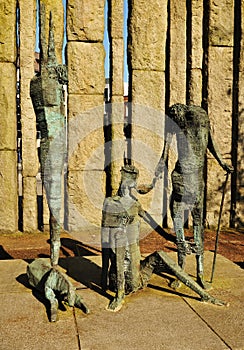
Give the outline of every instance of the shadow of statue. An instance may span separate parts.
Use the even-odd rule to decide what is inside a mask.
[[[13,257],[6,251],[2,245],[0,245],[0,260],[4,260],[13,259]]]

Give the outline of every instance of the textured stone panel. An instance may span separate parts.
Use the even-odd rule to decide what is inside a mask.
[[[123,35],[124,17],[124,0],[112,0],[111,3],[111,34],[112,38],[118,38],[123,39]]]
[[[102,208],[105,195],[105,174],[102,170],[94,171],[74,171],[70,170],[68,177],[68,197],[69,219],[69,229],[72,231],[76,231],[87,228],[92,227],[101,227],[101,220]]]
[[[18,207],[17,184],[17,153],[14,151],[2,151],[1,149],[0,154],[0,204],[0,231],[5,232],[14,232],[18,230]]]
[[[229,154],[231,150],[232,122],[232,90],[233,68],[232,58],[233,54],[232,48],[210,47],[209,50],[209,80],[208,93],[209,91],[208,99],[209,115],[211,122],[213,135],[218,143],[219,147],[223,154]]]
[[[104,62],[105,54],[103,45],[99,43],[72,42],[68,44],[68,60],[69,64],[68,68],[69,80],[69,93],[74,94],[95,95],[104,93],[105,78],[104,77]]]
[[[150,71],[140,71],[134,70],[132,73],[132,93],[133,103],[148,106],[156,110],[164,110],[164,92],[165,80],[164,82],[165,77],[164,72]]]
[[[37,230],[37,221],[38,223],[37,214],[37,203],[36,182],[36,178],[34,177],[23,177],[23,231],[26,232],[30,232],[30,233],[36,230]]]
[[[223,184],[225,180],[225,172],[219,165],[216,160],[212,158],[208,158],[208,162],[207,193],[207,208],[206,225],[212,228],[217,228],[219,215],[220,205],[222,196],[223,188]],[[227,185],[225,199],[224,204],[221,221],[221,227],[229,227],[230,209],[230,177]],[[226,161],[229,163],[229,160]]]
[[[100,1],[94,0],[85,1],[75,0],[69,0],[67,7],[67,31],[68,41],[94,41],[101,42],[103,41],[104,21],[104,0]]]
[[[145,70],[152,70],[165,71],[165,45],[166,37],[167,15],[167,2],[159,0],[151,2],[143,0],[136,1],[132,0],[132,14],[130,26],[131,38],[129,36],[129,50],[131,58],[132,69]]]
[[[170,4],[170,65],[170,105],[177,103],[185,103],[186,91],[186,3],[183,1],[173,0]]]
[[[5,0],[0,1],[0,25],[1,29],[0,34],[0,62],[10,62],[14,63],[16,60],[16,8],[17,0],[11,0],[7,1]]]
[[[192,38],[192,67],[193,69],[198,68],[202,69],[203,49],[202,45],[203,27],[203,0],[199,0],[197,1],[192,1],[192,34],[191,32]]]
[[[217,46],[233,46],[234,24],[234,0],[210,0],[210,22],[209,35],[210,45]]]
[[[190,93],[190,99],[191,103],[197,105],[201,106],[202,98],[202,70],[200,69],[192,69],[191,72],[191,76],[189,89]]]
[[[111,73],[112,77],[112,99],[113,101],[113,96],[116,95],[123,97],[124,91],[124,84],[123,80],[124,74],[124,43],[123,39],[114,39],[112,42],[112,53],[113,69]]]
[[[52,15],[54,32],[55,48],[57,59],[60,64],[62,63],[62,52],[64,33],[64,11],[63,4],[62,0],[42,0],[41,2],[45,4],[46,20],[46,35],[47,41],[48,43],[49,31],[49,25],[50,11],[52,11]],[[25,17],[28,16],[26,12],[29,6],[25,6]]]
[[[17,131],[16,124],[16,68],[14,64],[10,63],[0,63],[0,107],[0,125],[1,123],[0,132],[0,150],[3,149],[16,150],[16,129]]]

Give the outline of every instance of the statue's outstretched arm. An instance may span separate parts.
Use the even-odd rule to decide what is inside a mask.
[[[166,135],[166,139],[165,139],[163,151],[158,163],[155,170],[155,175],[153,181],[153,186],[154,186],[157,180],[162,177],[162,174],[165,167],[165,163],[167,160],[169,154],[170,146],[172,141],[173,135],[173,133],[167,133]]]
[[[226,163],[224,161],[220,152],[219,151],[217,146],[212,136],[211,130],[210,132],[209,130],[208,144],[208,148],[209,150],[218,162],[221,167],[226,171],[229,173],[232,173],[234,170],[234,168]]]

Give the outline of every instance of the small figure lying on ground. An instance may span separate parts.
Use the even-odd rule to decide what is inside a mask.
[[[60,299],[68,303],[69,306],[79,308],[87,314],[90,312],[83,300],[82,297],[75,293],[75,288],[69,280],[65,274],[58,270],[58,266],[52,267],[51,264],[45,259],[41,259],[36,259],[27,266],[27,273],[29,284],[40,292],[45,294],[46,299],[50,302],[50,321],[54,323],[57,319],[57,315],[58,307],[59,303],[56,295],[59,295]]]

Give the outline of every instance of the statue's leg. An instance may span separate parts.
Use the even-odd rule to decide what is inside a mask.
[[[174,274],[177,278],[179,280],[199,295],[201,296],[201,300],[203,301],[210,302],[210,303],[222,306],[224,305],[228,306],[228,303],[222,301],[209,295],[200,285],[196,282],[173,261],[166,253],[162,251],[157,252],[152,255],[158,255],[158,259],[161,259],[163,264],[164,264],[165,270],[167,272],[171,271],[170,272]]]
[[[57,300],[54,292],[51,287],[50,287],[47,285],[45,285],[45,297],[49,300],[50,304],[50,321],[52,322],[56,322],[57,318],[58,306],[58,300]]]
[[[124,267],[124,263],[127,238],[126,235],[126,229],[124,228],[117,228],[115,234],[115,248],[116,270],[116,294],[114,298],[109,304],[107,308],[107,310],[115,312],[120,310],[122,306],[124,300],[125,294],[125,286]]]
[[[183,223],[183,216],[184,204],[185,203],[174,200],[173,199],[171,209],[171,213],[174,225],[174,228],[176,235],[177,252],[178,264],[183,270],[185,266],[186,255],[189,254],[189,250],[187,242],[185,240],[184,230]],[[180,287],[182,285],[181,284],[179,280],[175,280],[171,283],[171,287],[175,289]]]
[[[102,227],[101,234],[102,255],[102,267],[101,286],[104,291],[108,290],[107,289],[108,283],[108,274],[110,259],[110,249],[109,242],[110,228],[108,227]]]
[[[90,312],[89,308],[88,307],[85,302],[84,302],[82,297],[80,295],[76,294],[75,297],[75,301],[74,306],[82,310],[85,314],[89,314]]]
[[[50,231],[51,249],[51,265],[53,266],[58,265],[59,256],[60,246],[61,246],[60,239],[60,225],[55,217],[50,212]]]
[[[139,289],[140,287],[140,265],[141,257],[139,245],[139,221],[138,223],[130,225],[128,225],[127,230],[128,247],[127,247],[129,258],[129,262],[128,271],[126,271],[126,292],[133,292]]]
[[[211,285],[208,283],[204,281],[204,232],[202,220],[203,207],[202,207],[201,203],[196,203],[196,204],[193,208],[192,212],[193,220],[193,229],[195,246],[196,262],[197,267],[196,271],[197,275],[197,282],[202,288],[206,289],[210,289]]]

